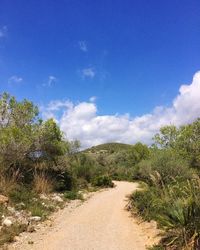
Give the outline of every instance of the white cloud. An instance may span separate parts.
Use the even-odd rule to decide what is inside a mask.
[[[11,84],[19,83],[23,81],[23,78],[15,75],[11,76],[8,80],[8,83]]]
[[[60,110],[61,114],[58,120],[61,128],[66,134],[68,139],[78,139],[81,141],[83,148],[102,143],[109,142],[114,142],[135,143],[138,141],[149,144],[152,142],[153,135],[163,126],[173,124],[177,126],[191,122],[200,116],[200,72],[197,72],[194,76],[192,83],[188,85],[182,85],[179,90],[179,93],[173,101],[170,107],[157,106],[151,113],[136,117],[132,117],[128,114],[122,115],[98,115],[96,103],[91,102],[82,102],[78,104],[74,104],[70,102],[66,102],[63,106],[57,101],[57,105],[53,105],[50,102],[50,106],[57,107],[55,110],[51,109],[52,112]]]
[[[82,77],[85,78],[89,78],[93,79],[95,77],[96,73],[94,69],[95,68],[90,67],[88,68],[86,68],[81,71]]]
[[[54,85],[58,80],[55,76],[50,75],[49,77],[48,75],[48,81],[41,86],[45,87],[50,87]]]
[[[7,26],[4,26],[0,28],[0,38],[2,38],[6,36],[7,34]]]
[[[42,117],[44,120],[52,118],[57,122],[59,122],[59,118],[57,113],[61,110],[62,111],[64,109],[70,109],[73,105],[70,101],[66,101],[54,100],[55,101],[51,101],[47,106],[40,106],[40,110],[42,114]]]
[[[80,41],[78,42],[80,50],[84,52],[87,52],[88,51],[88,47],[86,41]]]
[[[93,96],[89,98],[90,103],[91,102],[95,102],[97,98],[96,96]]]

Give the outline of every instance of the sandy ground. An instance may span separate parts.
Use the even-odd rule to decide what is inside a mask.
[[[126,182],[116,182],[116,187],[111,189],[96,193],[90,198],[79,206],[72,209],[66,208],[56,216],[52,226],[43,229],[24,237],[23,241],[13,245],[8,249],[27,250],[33,249],[34,250],[141,250],[146,249],[146,246],[155,242],[156,242],[154,230],[151,225],[141,223],[140,225],[136,219],[132,218],[129,212],[125,210],[125,206],[127,203],[126,195],[130,194],[137,188],[137,184]]]

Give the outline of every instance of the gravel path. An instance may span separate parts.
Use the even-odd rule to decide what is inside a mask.
[[[47,229],[43,232],[38,231],[38,232],[32,234],[32,239],[35,243],[31,245],[26,242],[22,243],[13,249],[28,250],[32,249],[35,250],[110,250],[141,250],[146,249],[145,245],[152,242],[152,237],[147,236],[147,231],[131,217],[129,212],[124,209],[127,202],[125,197],[137,188],[137,184],[126,182],[116,182],[116,188],[106,190],[95,194],[80,206],[74,209],[70,213],[68,208],[63,210],[61,214],[57,216],[52,227]]]

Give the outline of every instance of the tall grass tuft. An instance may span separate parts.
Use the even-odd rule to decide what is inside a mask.
[[[2,193],[6,195],[16,188],[18,180],[19,180],[20,176],[19,177],[19,172],[17,171],[10,174],[0,173],[0,193]]]
[[[35,172],[34,175],[33,184],[34,190],[38,193],[49,193],[53,190],[54,184],[53,186],[53,181],[44,173],[46,172]]]

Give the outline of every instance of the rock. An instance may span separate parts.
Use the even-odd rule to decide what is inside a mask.
[[[89,195],[86,193],[82,193],[83,199],[86,200],[87,199]]]
[[[62,202],[63,202],[63,199],[58,195],[54,195],[52,198],[53,201]]]
[[[36,222],[41,221],[41,217],[37,216],[32,216],[31,218],[30,216],[30,221],[35,221]]]
[[[25,204],[22,202],[21,202],[17,204],[16,203],[16,207],[19,209],[24,209],[25,208]]]
[[[16,242],[20,240],[20,237],[19,236],[15,236],[13,240]]]
[[[29,225],[27,228],[27,232],[30,232],[31,233],[35,231],[35,229],[33,225]]]
[[[40,194],[40,199],[47,200],[49,200],[49,197],[48,196],[44,194]]]
[[[28,219],[22,216],[20,217],[18,217],[17,222],[24,225],[28,225],[29,223]]]
[[[9,200],[8,197],[4,196],[5,195],[0,195],[0,204],[4,204],[8,203]]]
[[[4,226],[10,227],[13,223],[9,218],[5,218],[2,223],[3,227]]]
[[[18,217],[22,216],[22,213],[20,211],[16,211],[14,215],[16,216],[14,217]]]
[[[10,213],[14,214],[16,212],[15,208],[8,206],[7,209]]]
[[[53,224],[51,220],[46,220],[48,221],[45,221],[44,225],[45,223],[45,226],[52,227]]]

